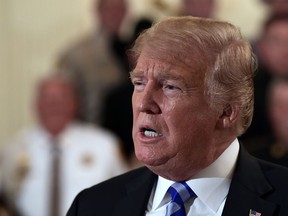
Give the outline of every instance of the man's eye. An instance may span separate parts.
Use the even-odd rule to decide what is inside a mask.
[[[163,87],[166,89],[171,90],[178,89],[174,86],[170,85],[167,85]]]
[[[179,90],[181,89],[177,87],[177,86],[169,84],[166,84],[162,87],[166,90]]]
[[[132,84],[134,85],[134,89],[138,91],[142,90],[143,88],[144,90],[145,83],[143,81],[137,80],[132,80]]]
[[[143,82],[139,81],[134,81],[132,82],[134,86],[138,86],[143,85]]]
[[[170,97],[174,97],[178,96],[181,92],[181,89],[177,86],[169,84],[165,84],[164,86],[163,84],[163,91],[166,96]]]

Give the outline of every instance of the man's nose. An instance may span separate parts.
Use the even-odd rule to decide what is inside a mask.
[[[160,99],[159,97],[159,93],[156,87],[152,85],[148,84],[150,85],[145,86],[144,90],[142,92],[138,93],[137,92],[135,96],[139,99],[135,99],[137,100],[137,107],[138,111],[147,113],[152,114],[157,114],[161,113],[161,110],[159,106]]]

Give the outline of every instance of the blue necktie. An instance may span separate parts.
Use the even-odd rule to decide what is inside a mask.
[[[184,203],[190,199],[190,198],[194,198],[197,196],[187,184],[186,182],[177,182],[172,185],[169,188],[167,192],[171,195],[171,200],[168,204],[166,210],[166,216],[186,216],[186,212],[185,210]]]

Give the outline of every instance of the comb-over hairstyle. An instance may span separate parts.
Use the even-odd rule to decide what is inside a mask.
[[[182,17],[171,17],[163,19],[141,34],[136,41],[129,53],[132,66],[135,66],[140,55],[143,50],[149,51],[149,57],[164,60],[172,64],[178,64],[184,66],[189,70],[198,72],[203,74],[204,78],[205,95],[210,106],[220,112],[228,105],[237,106],[240,112],[240,116],[237,127],[237,134],[240,135],[250,126],[253,113],[254,92],[253,87],[253,75],[256,68],[256,62],[250,44],[244,40],[238,28],[229,23],[215,20],[188,16]]]

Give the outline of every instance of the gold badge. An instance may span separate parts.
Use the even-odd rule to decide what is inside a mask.
[[[86,153],[86,154],[82,156],[81,161],[84,166],[91,166],[94,162],[95,159],[94,159],[93,155],[89,154],[91,153]]]
[[[30,164],[29,158],[27,154],[28,153],[22,152],[21,152],[17,155],[17,159],[16,164],[17,162],[16,175],[17,181],[21,181],[20,182],[25,178],[28,173]]]

